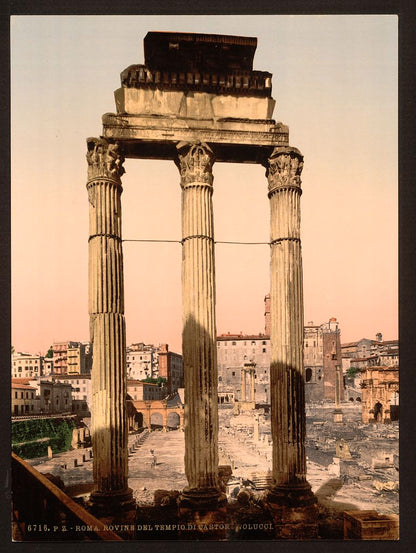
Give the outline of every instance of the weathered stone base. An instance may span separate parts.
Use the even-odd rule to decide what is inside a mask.
[[[225,494],[215,489],[209,489],[205,490],[184,490],[178,501],[180,523],[186,525],[186,532],[179,534],[181,539],[199,539],[210,540],[226,539],[227,498]]]
[[[103,517],[119,521],[124,514],[135,511],[136,507],[136,503],[133,497],[132,489],[128,488],[124,490],[109,492],[92,491],[88,504],[90,512],[102,519]]]
[[[379,515],[375,510],[369,510],[357,511],[344,511],[344,540],[355,540],[359,539],[364,540],[399,540],[399,520],[398,515]]]
[[[275,487],[269,491],[265,498],[265,505],[271,516],[274,524],[275,532],[275,538],[281,539],[305,540],[318,538],[318,508],[316,498],[312,492],[308,483],[304,486],[294,487]]]

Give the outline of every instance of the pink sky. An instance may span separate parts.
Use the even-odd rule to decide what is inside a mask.
[[[101,114],[115,111],[113,91],[120,86],[119,73],[130,64],[143,62],[142,41],[148,30],[170,30],[258,36],[254,68],[273,72],[273,96],[277,101],[273,118],[290,126],[290,142],[306,156],[302,180],[302,239],[304,270],[305,322],[323,323],[335,315],[340,322],[343,342],[372,337],[380,331],[385,339],[398,338],[397,211],[397,17],[391,16],[182,16],[172,17],[20,16],[12,18],[12,343],[18,351],[45,352],[54,340],[88,340],[87,275],[88,207],[86,188],[86,137],[101,135]],[[169,343],[172,350],[181,350],[180,244],[124,243],[127,342]],[[269,246],[216,245],[217,305],[217,332],[255,333],[264,331],[263,300],[269,285]],[[123,181],[123,238],[181,239],[179,174],[173,163],[127,159]],[[215,233],[217,241],[267,241],[269,237],[269,211],[266,180],[262,166],[214,164]]]

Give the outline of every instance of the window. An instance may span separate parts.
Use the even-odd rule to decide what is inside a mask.
[[[18,392],[16,390],[15,395],[16,400],[18,396]]]
[[[266,348],[263,348],[262,351],[264,353],[266,353]]]
[[[21,399],[25,398],[24,397],[24,392],[21,392]]]
[[[232,375],[233,376],[235,376],[235,372],[233,370]]]
[[[266,345],[266,341],[262,341],[262,345]]]
[[[217,342],[217,347],[220,347],[220,342]]]
[[[234,340],[232,343],[232,346],[235,346],[236,344],[236,343]]]
[[[220,375],[218,379],[220,383],[221,381],[222,383],[222,378]]]

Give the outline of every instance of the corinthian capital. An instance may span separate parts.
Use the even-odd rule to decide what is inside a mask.
[[[266,175],[268,179],[269,187],[269,191],[282,187],[292,186],[300,188],[301,182],[300,176],[303,168],[303,157],[298,149],[287,146],[280,147],[276,147],[266,163]]]
[[[211,185],[213,181],[212,168],[214,161],[214,154],[207,144],[203,143],[199,143],[191,144],[182,142],[177,145],[177,158],[176,163],[179,169],[181,176],[181,186],[194,182],[205,183]]]
[[[101,138],[87,138],[87,146],[88,150],[86,156],[88,164],[88,179],[101,178],[105,177],[118,180],[125,171],[122,166],[124,159],[120,152],[120,148],[118,143],[112,143],[105,139]]]

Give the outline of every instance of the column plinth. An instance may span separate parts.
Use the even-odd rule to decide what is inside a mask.
[[[104,139],[90,138],[87,142],[89,217],[89,301],[90,333],[93,350],[93,359],[91,375],[92,387],[92,432],[94,489],[90,498],[91,507],[96,513],[117,515],[118,511],[129,509],[134,506],[132,491],[127,486],[128,465],[127,442],[126,378],[123,264],[121,229],[121,203],[120,198],[122,190],[120,178],[124,171],[122,164],[124,159],[120,154],[118,145]]]
[[[184,426],[185,436],[185,472],[189,485],[184,489],[180,499],[181,510],[185,519],[193,509],[196,517],[201,517],[203,511],[216,510],[226,503],[226,498],[221,490],[218,475],[218,430],[217,369],[215,308],[215,275],[213,209],[212,202],[213,184],[212,167],[215,158],[210,148],[204,144],[188,144],[182,143],[177,146],[177,163],[181,176],[182,200],[182,274],[183,330],[182,336],[185,394]]]
[[[306,426],[303,362],[303,295],[300,229],[300,209],[301,183],[300,176],[303,165],[303,157],[297,149],[289,147],[277,147],[273,152],[267,163],[267,171],[270,205],[271,237],[271,271],[270,304],[271,327],[270,331],[271,353],[270,378],[271,408],[271,424],[273,444],[273,460],[272,464],[273,484],[267,496],[267,504],[274,519],[277,537],[315,537],[317,529],[316,521],[317,515],[316,499],[306,478],[305,430]]]

